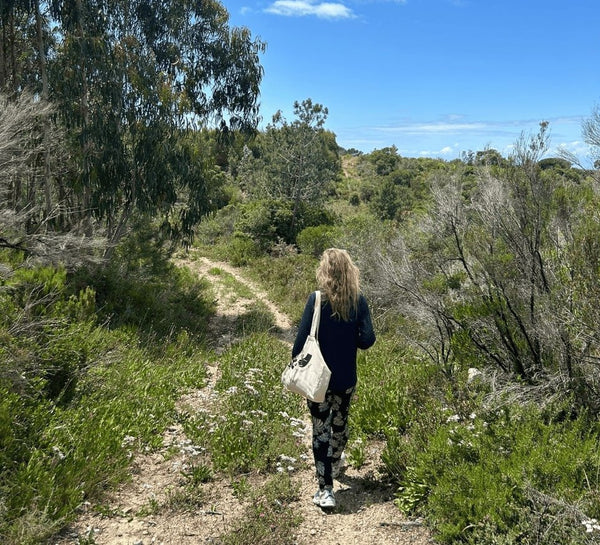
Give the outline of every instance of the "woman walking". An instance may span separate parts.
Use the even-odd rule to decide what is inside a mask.
[[[312,499],[314,503],[323,508],[333,508],[336,504],[333,489],[333,480],[340,468],[341,456],[349,437],[348,417],[351,400],[357,384],[357,349],[367,349],[375,343],[375,337],[368,305],[359,288],[359,271],[345,250],[333,248],[324,251],[316,272],[317,285],[321,293],[321,314],[318,337],[322,354],[332,373],[324,403],[307,402],[312,421],[312,446],[319,488]],[[307,301],[292,351],[292,358],[300,352],[310,331],[316,294],[312,293]]]

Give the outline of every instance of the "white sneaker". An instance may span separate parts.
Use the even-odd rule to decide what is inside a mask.
[[[321,508],[333,508],[336,506],[336,502],[333,490],[329,489],[326,489],[321,492],[320,498],[320,502],[319,504]]]
[[[318,506],[320,506],[321,499],[325,491],[320,489],[314,494],[313,499],[313,503]]]
[[[326,489],[322,490],[318,490],[315,494],[313,498],[313,503],[318,506],[322,508],[333,508],[336,506],[336,502],[335,497],[331,489]]]

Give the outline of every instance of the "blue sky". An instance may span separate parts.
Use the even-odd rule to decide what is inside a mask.
[[[584,160],[589,154],[582,137],[582,123],[600,103],[600,0],[220,0],[230,14],[230,25],[246,27],[268,45],[260,59],[265,71],[261,92],[261,113],[266,124],[278,109],[291,121],[294,102],[308,98],[329,108],[326,128],[336,133],[338,145],[367,152],[395,145],[401,155],[409,157],[438,157],[449,160],[466,151],[493,148],[508,156],[519,135],[536,133],[541,120],[550,122],[551,156],[561,145]]]

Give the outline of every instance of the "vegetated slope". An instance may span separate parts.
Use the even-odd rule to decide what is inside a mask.
[[[273,315],[275,323],[273,330],[286,344],[286,351],[293,334],[290,320],[277,309],[260,289],[226,264],[212,262],[206,259],[188,260],[179,262],[211,281],[216,297],[217,309],[209,327],[214,338],[214,359],[206,362],[209,378],[203,388],[183,394],[179,403],[177,417],[164,433],[162,447],[156,452],[132,452],[131,481],[111,494],[106,505],[87,505],[78,522],[56,543],[135,544],[152,544],[246,543],[249,538],[254,543],[286,543],[302,545],[321,543],[356,544],[422,544],[432,542],[427,529],[418,521],[407,521],[393,503],[393,488],[379,472],[381,446],[376,441],[365,446],[365,462],[357,469],[349,466],[335,484],[339,506],[332,513],[326,513],[313,505],[311,500],[316,484],[311,462],[309,418],[292,419],[292,425],[296,426],[303,452],[298,460],[283,458],[275,472],[290,474],[290,491],[283,500],[273,499],[277,513],[264,534],[259,518],[269,516],[268,507],[257,515],[255,507],[261,503],[251,491],[267,489],[274,473],[252,471],[241,475],[212,470],[204,445],[195,444],[186,434],[185,420],[199,414],[218,414],[223,410],[221,395],[216,386],[221,374],[222,355],[243,339],[236,332],[235,321],[257,302],[264,304]],[[278,528],[279,522],[289,524],[287,529]],[[274,366],[282,366],[285,362],[273,361]]]

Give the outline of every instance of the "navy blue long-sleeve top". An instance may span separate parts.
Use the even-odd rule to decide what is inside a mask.
[[[317,336],[324,359],[332,373],[329,386],[330,391],[344,391],[356,385],[357,379],[357,348],[366,349],[372,346],[376,339],[367,302],[364,296],[360,294],[356,312],[353,312],[348,321],[332,316],[331,304],[322,297],[320,323]],[[314,291],[309,297],[304,309],[302,317],[292,350],[292,357],[296,356],[301,350],[310,332],[315,301]]]

